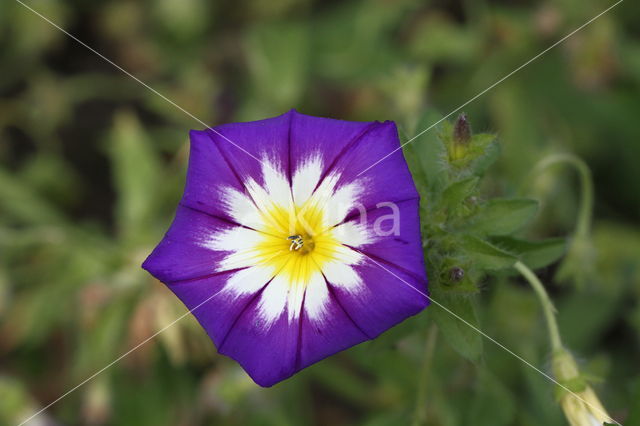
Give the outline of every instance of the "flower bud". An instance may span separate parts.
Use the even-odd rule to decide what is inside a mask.
[[[458,117],[454,125],[451,144],[449,150],[449,156],[451,161],[456,161],[464,158],[467,153],[471,136],[471,129],[466,114],[462,113]]]
[[[598,426],[613,421],[593,390],[581,376],[575,361],[569,352],[563,349],[559,349],[554,355],[552,361],[552,366],[554,374],[559,382],[569,390],[563,389],[559,401],[563,411],[567,419],[571,426]]]
[[[454,139],[454,143],[463,145],[468,144],[471,137],[471,129],[466,114],[462,112],[458,117],[455,123],[453,135]]]

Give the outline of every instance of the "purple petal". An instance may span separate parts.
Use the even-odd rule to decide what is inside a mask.
[[[292,174],[311,156],[318,154],[322,157],[322,175],[325,175],[338,158],[342,155],[370,129],[379,123],[373,122],[355,122],[309,116],[292,111],[290,139],[291,140],[290,151]]]
[[[214,251],[199,243],[208,239],[213,233],[228,229],[232,227],[229,223],[205,213],[197,211],[189,207],[179,205],[172,225],[162,240],[141,266],[154,276],[165,283],[171,283],[177,281],[198,278],[216,273],[218,265],[224,256],[224,252]]]
[[[368,211],[364,216],[356,215],[345,223],[360,223],[372,236],[372,242],[354,249],[368,256],[406,271],[418,277],[424,278],[425,274],[424,258],[422,252],[422,242],[420,236],[419,205],[419,199],[414,199],[397,202],[393,204],[397,210],[397,221],[393,219],[393,209],[386,204]],[[344,241],[345,245],[350,245],[348,241]],[[336,230],[341,230],[339,225]]]
[[[182,204],[228,221],[235,220],[228,212],[224,204],[220,202],[222,188],[232,188],[239,192],[244,192],[244,187],[241,180],[234,173],[222,155],[216,143],[211,137],[209,131],[201,131],[191,130],[190,135],[190,150],[189,163],[184,193],[181,203]]]
[[[372,338],[376,337],[381,333],[405,319],[418,313],[430,304],[427,296],[426,278],[415,276],[379,259],[367,258],[363,263],[354,267],[364,283],[363,288],[353,291],[332,283],[331,277],[326,277],[334,290],[336,298],[356,325]]]
[[[259,298],[255,297],[247,304],[229,332],[223,344],[218,346],[219,353],[229,356],[239,362],[255,382],[262,386],[270,386],[293,375],[296,371],[299,330],[298,322],[290,323],[285,312],[267,329],[260,326],[256,319],[259,315]]]
[[[398,150],[400,144],[395,123],[391,122],[384,122],[371,127],[335,162],[334,171],[340,173],[339,186],[358,180],[364,180],[366,188],[360,199],[365,208],[371,209],[381,202],[395,202],[420,198],[401,150]],[[384,158],[383,162],[375,163]]]
[[[258,121],[220,125],[208,131],[209,136],[214,140],[227,164],[239,179],[250,177],[262,184],[263,161],[268,160],[274,163],[277,169],[283,171],[285,175],[289,175],[289,133],[291,118],[294,112],[292,111],[276,117]]]

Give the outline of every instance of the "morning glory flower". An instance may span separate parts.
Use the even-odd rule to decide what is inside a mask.
[[[221,353],[237,360],[258,385],[269,386],[330,355],[376,336],[408,317],[419,313],[428,303],[419,221],[419,196],[400,150],[367,171],[368,167],[400,146],[394,122],[352,122],[307,116],[293,110],[281,116],[253,122],[229,124],[190,133],[191,149],[185,189],[170,229],[142,266],[169,287],[193,313]]]

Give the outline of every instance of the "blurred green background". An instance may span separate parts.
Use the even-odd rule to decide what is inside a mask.
[[[0,424],[16,424],[184,313],[185,309],[170,292],[138,267],[168,227],[182,190],[188,155],[187,130],[203,126],[12,0],[0,1]],[[446,114],[613,3],[593,0],[517,1],[426,1],[404,0],[334,1],[293,0],[210,2],[204,0],[94,1],[28,1],[29,5],[208,124],[259,119],[280,114],[293,107],[307,114],[354,120],[395,119],[407,135],[415,135],[427,117]],[[640,4],[628,0],[465,108],[474,130],[497,133],[503,153],[483,184],[486,195],[518,195],[538,198],[543,204],[528,238],[567,236],[573,231],[581,187],[574,171],[560,165],[532,179],[530,172],[536,163],[554,152],[579,154],[592,168],[596,193],[593,232],[597,256],[592,276],[586,285],[555,282],[556,264],[538,271],[557,304],[562,335],[586,373],[603,380],[593,385],[614,418],[640,424],[640,49]],[[480,360],[473,363],[458,354],[432,326],[431,308],[372,341],[338,354],[269,389],[258,388],[234,362],[220,355],[190,315],[31,421],[35,425],[304,425],[566,425],[549,381],[487,341]],[[546,372],[549,368],[549,350],[539,307],[530,289],[515,276],[485,278],[476,297],[480,328]],[[418,151],[431,137],[429,131],[412,145]]]

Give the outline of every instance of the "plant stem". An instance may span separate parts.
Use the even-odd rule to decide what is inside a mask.
[[[416,394],[416,403],[413,426],[418,426],[426,424],[426,418],[427,416],[425,403],[427,399],[427,388],[429,373],[437,341],[438,329],[435,324],[431,324],[428,330],[426,340],[423,359],[421,364],[418,381],[418,388]]]
[[[561,163],[565,163],[574,167],[579,175],[581,187],[581,194],[580,203],[576,225],[575,234],[578,236],[587,236],[590,232],[594,199],[594,192],[591,172],[587,164],[580,158],[572,154],[563,153],[561,154],[553,154],[543,159],[534,169],[533,174],[539,173],[556,164]]]
[[[555,315],[556,311],[551,300],[546,290],[541,282],[535,274],[526,265],[519,261],[517,261],[514,266],[525,278],[530,284],[537,296],[542,306],[546,321],[550,339],[551,346],[553,352],[563,349],[563,347]]]

